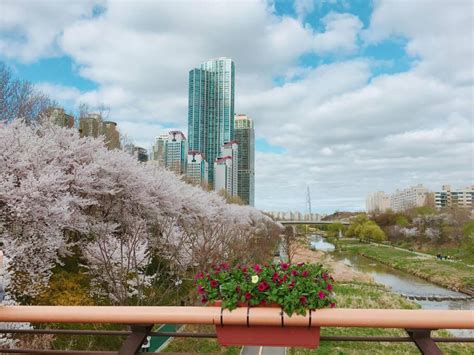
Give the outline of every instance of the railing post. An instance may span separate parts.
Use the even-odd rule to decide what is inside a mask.
[[[418,348],[423,355],[442,355],[442,352],[431,337],[431,329],[406,329],[406,331]]]
[[[120,355],[134,355],[140,350],[141,346],[152,329],[154,325],[131,325],[129,329],[133,332],[126,339],[122,345],[118,353]]]

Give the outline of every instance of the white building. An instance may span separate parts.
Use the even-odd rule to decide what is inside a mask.
[[[469,186],[459,190],[451,190],[451,185],[442,185],[442,191],[438,191],[434,193],[435,202],[435,206],[438,208],[457,206],[462,208],[466,208],[473,209],[474,185]]]
[[[165,167],[179,175],[185,174],[186,170],[187,149],[187,145],[186,138],[181,131],[170,131],[166,142],[165,157]]]
[[[193,184],[204,186],[207,186],[208,180],[208,164],[204,158],[201,152],[189,151],[187,155],[187,170],[186,175],[189,181]]]
[[[221,157],[216,159],[214,163],[214,167],[218,166],[219,171],[215,170],[214,177],[215,177],[214,182],[215,180],[214,189],[219,192],[224,187],[229,195],[234,196],[238,196],[238,145],[236,141],[232,141],[224,144],[221,148]],[[224,164],[226,168],[224,170]],[[225,181],[223,180],[225,177]],[[217,180],[221,180],[218,182]]]
[[[157,164],[161,166],[165,166],[165,161],[166,143],[168,139],[169,134],[163,134],[155,138],[155,143],[152,148],[152,150],[150,156],[150,160],[157,162]]]
[[[391,206],[390,195],[386,194],[382,191],[377,191],[379,192],[371,193],[369,194],[366,199],[366,210],[368,213],[377,212],[384,212],[391,208]]]
[[[230,195],[230,191],[232,191],[232,177],[233,173],[232,164],[232,156],[225,156],[216,159],[214,163],[214,189],[217,191],[226,190]]]
[[[425,205],[428,193],[429,193],[428,189],[421,184],[416,185],[418,186],[413,186],[406,189],[400,190],[397,189],[395,193],[391,195],[391,199],[390,204],[391,208],[396,212],[406,210],[411,208],[418,207]]]

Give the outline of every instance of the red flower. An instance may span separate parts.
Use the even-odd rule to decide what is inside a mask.
[[[203,294],[205,293],[205,290],[203,286],[202,285],[198,285],[198,293],[202,295]]]
[[[289,285],[288,287],[291,289],[294,288],[294,287],[296,283],[295,281],[292,281]]]
[[[228,263],[221,263],[220,265],[222,269],[227,270],[229,270],[230,267]]]
[[[203,279],[204,277],[204,273],[202,272],[198,272],[195,277],[196,280]]]
[[[212,288],[216,288],[218,286],[218,282],[216,280],[212,280],[210,281],[210,285]]]
[[[257,264],[253,266],[253,270],[257,273],[263,272],[262,271],[262,269],[260,265],[258,264]]]
[[[327,273],[323,273],[322,276],[324,280],[327,280],[328,276],[328,274]]]
[[[240,286],[237,286],[236,288],[236,292],[239,293],[241,292],[241,290]]]
[[[309,276],[309,272],[306,270],[304,270],[301,274],[302,277],[306,277]]]
[[[330,308],[335,308],[336,306],[336,304],[335,303],[331,303],[330,306]]]
[[[287,275],[285,274],[282,279],[282,282],[285,282],[287,279]]]
[[[301,267],[302,266],[306,263],[302,262],[299,262],[297,265]]]
[[[281,263],[280,266],[282,270],[288,270],[289,266],[289,264],[287,263]]]
[[[213,264],[212,267],[215,271],[220,271],[221,269],[221,267],[219,265]]]
[[[246,266],[242,266],[241,269],[241,270],[243,273],[247,273],[248,272],[248,268]]]
[[[332,284],[327,284],[326,288],[328,291],[332,291],[333,289],[333,288]]]
[[[305,296],[301,296],[300,299],[299,298],[301,304],[304,305],[307,303],[307,297]]]
[[[265,281],[261,282],[258,286],[258,290],[261,292],[262,292],[269,288],[269,286],[267,282]]]
[[[251,298],[251,293],[247,291],[245,294],[245,298],[246,300],[250,300]]]
[[[203,303],[205,303],[209,300],[208,299],[204,294],[201,299],[202,304]]]
[[[298,271],[296,270],[292,270],[291,273],[293,276],[298,276]]]
[[[318,295],[320,299],[323,299],[327,296],[326,295],[324,291],[319,291]]]
[[[279,275],[276,271],[272,276],[272,280],[273,282],[277,282],[279,279]]]

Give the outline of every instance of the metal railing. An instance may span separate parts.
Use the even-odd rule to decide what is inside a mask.
[[[63,323],[78,323],[121,324],[129,325],[130,330],[124,331],[53,329],[0,329],[0,333],[74,335],[117,336],[126,337],[118,351],[77,351],[21,349],[1,349],[0,353],[73,354],[81,355],[86,354],[138,354],[141,347],[147,336],[161,336],[215,338],[215,333],[152,332],[153,324],[193,324],[222,326],[231,325],[265,326],[306,327],[354,327],[377,328],[394,328],[405,329],[408,336],[400,337],[374,336],[370,337],[348,336],[322,336],[320,341],[397,342],[414,342],[422,354],[442,354],[441,350],[437,347],[436,342],[474,342],[474,338],[441,337],[435,338],[431,337],[431,331],[439,329],[474,329],[474,311],[450,310],[404,310],[382,309],[323,309],[310,312],[304,316],[296,315],[289,317],[281,312],[279,308],[239,308],[231,312],[215,307],[142,307],[82,306],[0,306],[0,322]]]

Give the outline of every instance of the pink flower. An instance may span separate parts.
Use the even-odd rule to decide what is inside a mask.
[[[282,270],[288,270],[289,266],[289,264],[287,263],[281,263],[280,266]]]
[[[203,279],[204,277],[204,273],[202,272],[198,272],[195,277],[196,280]]]
[[[324,291],[319,291],[318,295],[320,299],[323,299],[327,296],[326,295]]]
[[[304,270],[301,274],[302,277],[306,277],[309,276],[309,272],[306,270]]]
[[[202,285],[198,285],[198,293],[202,295],[203,294],[205,293],[205,290],[203,286]]]
[[[250,300],[251,298],[251,293],[247,291],[245,294],[245,298],[246,300]]]
[[[335,308],[336,306],[336,304],[335,303],[331,303],[330,306],[330,308]]]
[[[260,265],[258,264],[257,264],[253,266],[253,270],[257,273],[263,272],[262,271],[262,269]]]
[[[218,286],[218,282],[216,280],[212,280],[210,281],[210,285],[212,288],[216,288]]]
[[[328,274],[327,273],[323,273],[322,276],[324,280],[327,280],[328,276]]]
[[[296,270],[292,270],[291,272],[292,276],[297,276],[298,275],[298,271]]]
[[[328,291],[332,291],[333,289],[333,288],[332,284],[327,284],[326,288]]]
[[[305,296],[301,296],[300,299],[299,298],[301,304],[304,305],[307,303],[307,297]]]

